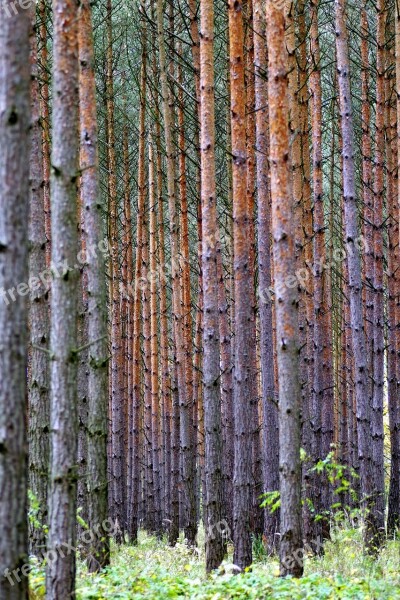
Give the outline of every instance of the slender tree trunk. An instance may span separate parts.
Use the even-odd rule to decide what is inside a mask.
[[[160,435],[159,428],[160,422],[159,399],[159,361],[158,324],[157,317],[158,313],[157,290],[157,205],[155,189],[155,172],[153,142],[151,138],[149,141],[149,210],[150,216],[149,220],[150,284],[150,324],[151,358],[151,386],[152,408],[152,427],[153,477],[155,510],[154,529],[158,536],[161,534],[161,523],[162,519],[161,508],[160,451]]]
[[[147,531],[152,534],[155,532],[155,515],[156,509],[154,488],[153,454],[152,439],[152,388],[151,365],[151,318],[149,274],[149,239],[148,216],[148,206],[146,201],[145,203],[144,214],[146,215],[146,219],[143,225],[142,240],[142,255],[141,282],[142,304],[143,336],[143,374],[144,396],[144,425],[145,447],[145,502],[146,518],[145,523]],[[149,195],[150,193],[150,185],[154,183],[149,181]],[[148,190],[144,190],[145,198]]]
[[[203,374],[204,390],[205,452],[206,492],[205,504],[206,522],[206,568],[208,572],[219,567],[224,557],[224,545],[221,528],[223,494],[222,479],[221,395],[219,382],[220,374],[220,356],[218,312],[217,235],[218,228],[216,204],[215,163],[214,52],[214,13],[212,0],[201,0],[200,80],[201,98],[201,182],[202,198],[203,250],[202,265],[203,279],[204,315],[203,346],[204,358]]]
[[[395,94],[395,78],[393,50],[391,47],[387,52],[385,93],[386,103],[387,170],[388,239],[389,243],[388,252],[388,355],[387,363],[388,399],[391,458],[391,465],[389,491],[387,528],[388,536],[393,536],[400,524],[400,415],[398,395],[399,351],[400,349],[399,342],[400,337],[397,326],[399,313],[398,304],[400,292],[400,280],[398,268],[400,256],[399,251],[399,230],[397,192],[397,144]],[[393,26],[389,33],[393,33]]]
[[[50,143],[50,113],[49,90],[49,74],[48,51],[47,47],[48,39],[49,7],[48,0],[40,0],[38,9],[40,21],[39,32],[39,41],[40,47],[38,52],[40,85],[40,107],[42,132],[43,172],[43,187],[46,241],[46,266],[49,267],[51,260],[51,218],[50,195],[50,154],[51,150]]]
[[[80,96],[81,188],[81,199],[84,218],[84,230],[86,250],[87,318],[87,334],[90,345],[88,349],[88,411],[87,434],[87,484],[89,525],[93,538],[87,553],[89,572],[95,572],[109,564],[110,558],[109,538],[107,533],[108,501],[107,446],[108,422],[108,343],[106,270],[105,259],[106,251],[102,221],[102,207],[98,201],[99,190],[98,169],[98,142],[94,64],[93,33],[90,2],[85,0],[81,3],[79,25]]]
[[[53,137],[51,186],[52,192],[52,262],[56,275],[52,283],[51,306],[51,472],[50,480],[48,549],[56,558],[48,563],[46,581],[47,599],[72,598],[75,588],[75,551],[65,552],[66,544],[75,546],[76,528],[76,460],[78,431],[77,402],[77,298],[79,270],[75,268],[78,253],[77,232],[77,185],[79,157],[78,104],[78,15],[76,3],[72,0],[54,0],[53,67]]]
[[[147,65],[146,58],[146,33],[144,25],[142,25],[142,55],[140,89],[139,142],[138,177],[138,197],[136,239],[136,255],[133,310],[134,318],[133,344],[132,348],[133,366],[131,413],[129,418],[130,426],[128,465],[132,488],[131,496],[128,500],[129,504],[128,515],[128,533],[132,544],[137,544],[140,489],[141,438],[140,433],[141,424],[140,420],[141,402],[141,364],[140,343],[142,328],[142,315],[140,280],[141,275],[143,228],[145,201],[145,143],[146,139],[145,130],[146,92]]]
[[[160,112],[157,105],[156,139],[157,151],[157,205],[158,241],[159,278],[160,292],[160,302],[159,306],[160,314],[160,342],[161,364],[161,394],[162,410],[164,425],[164,457],[163,461],[164,467],[164,518],[170,522],[171,500],[171,422],[172,412],[171,389],[171,380],[169,363],[168,332],[168,318],[167,295],[165,272],[166,263],[165,254],[165,247],[163,193],[163,179],[161,145],[161,135]]]
[[[311,100],[311,107],[313,175],[314,223],[314,344],[315,349],[312,411],[313,433],[313,445],[312,449],[314,461],[324,460],[329,454],[333,440],[333,423],[334,419],[331,341],[331,326],[329,302],[329,274],[325,266],[327,261],[325,237],[325,223],[323,193],[322,150],[322,98],[318,16],[318,0],[312,0],[310,12],[311,25],[310,29],[312,65],[309,81]],[[325,517],[314,524],[314,536],[320,530],[324,537],[329,536],[329,524],[326,513],[330,510],[330,499],[329,482],[326,474],[322,482],[316,473],[313,492],[316,514]]]
[[[274,272],[279,390],[281,522],[280,555],[281,575],[301,576],[303,571],[303,562],[294,559],[294,553],[302,548],[301,513],[300,413],[301,401],[301,389],[299,368],[297,281],[295,275],[296,266],[294,242],[295,234],[293,222],[293,203],[290,180],[288,112],[288,54],[285,42],[285,20],[284,7],[279,8],[273,0],[268,0],[266,13],[269,67],[269,83],[268,96],[269,102],[272,228],[274,259]],[[286,283],[295,279],[295,285]]]
[[[248,228],[248,234],[250,242],[249,259],[249,296],[248,301],[251,306],[250,339],[257,340],[256,321],[257,310],[255,292],[255,203],[256,183],[255,138],[256,134],[254,54],[253,21],[253,0],[247,0],[245,41],[246,55],[245,85],[246,97],[246,140],[247,172],[246,176],[248,212],[249,217]],[[264,512],[260,507],[260,496],[263,491],[262,474],[263,469],[262,461],[260,427],[259,416],[259,391],[257,367],[257,343],[252,343],[248,349],[252,371],[250,382],[250,395],[252,418],[252,436],[253,440],[252,457],[253,466],[252,497],[253,505],[251,519],[251,525],[254,535],[260,536],[263,532],[263,520]]]
[[[363,321],[362,297],[361,262],[359,248],[357,244],[359,232],[358,230],[355,179],[354,148],[354,130],[352,112],[350,81],[350,71],[345,9],[345,0],[335,0],[335,17],[337,64],[342,136],[344,216],[345,234],[349,281],[351,332],[355,372],[355,399],[357,410],[358,449],[360,465],[362,504],[366,510],[365,519],[365,541],[370,550],[375,545],[374,539],[377,532],[374,512],[372,459],[371,452],[372,443],[370,427],[371,413],[368,401],[367,368],[367,357],[365,331]]]
[[[264,492],[275,492],[279,490],[279,434],[278,411],[275,393],[273,357],[274,357],[272,323],[272,303],[270,295],[271,279],[270,213],[269,168],[268,163],[269,141],[267,63],[265,33],[265,9],[259,0],[255,0],[254,5],[255,92],[256,130],[257,191],[258,207],[258,254],[259,288],[260,334],[262,390],[264,427],[263,436],[264,474]],[[276,546],[279,529],[279,510],[272,513],[267,511],[264,518],[264,527],[268,550],[272,553]]]
[[[11,2],[6,2],[2,9],[8,11],[9,17],[3,14],[0,20],[0,140],[0,208],[1,214],[0,237],[0,286],[2,298],[0,309],[1,338],[0,361],[0,518],[2,532],[0,539],[0,597],[9,600],[26,600],[28,596],[28,580],[25,574],[16,579],[10,574],[17,569],[17,575],[28,562],[27,492],[28,480],[27,463],[26,400],[27,338],[28,250],[29,190],[30,65],[29,31],[31,26],[32,12],[28,10],[14,13]],[[11,297],[9,290],[20,289],[20,285],[27,289]]]
[[[384,424],[383,420],[384,390],[385,339],[384,330],[385,311],[384,298],[384,254],[383,239],[384,217],[384,185],[385,133],[384,129],[385,109],[385,43],[386,9],[384,0],[377,0],[377,49],[376,112],[376,120],[374,172],[374,184],[373,188],[374,202],[374,301],[373,324],[373,394],[371,427],[372,435],[372,455],[374,476],[375,504],[374,508],[377,531],[381,539],[376,538],[376,544],[382,543],[385,530],[385,492],[384,469]]]
[[[31,32],[31,106],[32,112],[30,170],[30,225],[29,229],[30,251],[29,273],[31,278],[37,278],[38,284],[30,293],[30,343],[31,349],[29,379],[29,458],[30,488],[38,504],[38,513],[36,519],[40,525],[30,524],[30,542],[31,552],[37,556],[43,555],[46,545],[44,528],[47,524],[47,506],[49,451],[49,359],[47,352],[50,332],[49,319],[48,286],[40,279],[40,275],[46,271],[46,246],[43,175],[42,132],[40,121],[39,82],[39,72],[37,62],[37,32],[35,22]]]
[[[122,351],[119,271],[119,262],[118,209],[115,143],[114,95],[112,3],[108,0],[106,25],[107,29],[107,72],[106,76],[107,139],[109,214],[109,230],[111,250],[110,263],[111,281],[110,279],[111,329],[111,447],[112,451],[111,470],[111,488],[112,510],[116,523],[116,543],[121,543],[125,525],[125,475],[124,452],[124,420],[123,399],[121,395],[121,357]]]
[[[167,159],[167,174],[172,274],[172,300],[174,333],[179,391],[182,464],[182,481],[184,520],[185,535],[189,545],[194,545],[196,541],[197,530],[196,515],[196,497],[195,490],[196,480],[195,473],[196,469],[192,414],[192,399],[188,396],[187,383],[188,368],[184,350],[183,321],[179,280],[181,274],[179,266],[179,223],[176,204],[175,159],[172,135],[173,120],[171,95],[168,83],[165,50],[165,42],[162,0],[157,0],[157,20],[161,87],[163,103],[164,129]]]
[[[252,418],[249,402],[251,387],[252,367],[249,352],[250,345],[254,342],[250,338],[251,307],[249,300],[251,283],[249,270],[250,244],[248,223],[250,219],[246,191],[247,158],[246,154],[244,60],[243,4],[241,0],[237,1],[230,0],[228,5],[230,49],[231,119],[231,127],[233,186],[234,251],[235,303],[235,333],[234,406],[235,436],[234,501],[234,563],[243,569],[252,563],[252,547],[250,525],[250,519],[252,504]]]

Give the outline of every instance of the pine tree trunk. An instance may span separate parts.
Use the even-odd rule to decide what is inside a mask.
[[[221,528],[223,494],[222,477],[221,393],[219,384],[220,372],[220,347],[218,310],[217,233],[218,229],[216,203],[215,166],[214,52],[214,13],[212,0],[201,0],[200,84],[201,94],[201,187],[202,193],[203,255],[202,260],[203,282],[204,312],[203,347],[204,357],[203,373],[204,389],[205,455],[206,488],[205,511],[207,520],[205,524],[206,534],[206,568],[208,573],[218,568],[224,558],[224,545]]]
[[[172,301],[174,334],[176,353],[178,384],[179,388],[181,448],[182,458],[182,486],[185,536],[189,545],[195,545],[197,532],[196,511],[196,496],[195,492],[196,480],[195,472],[196,468],[192,413],[192,399],[188,396],[187,381],[188,368],[184,350],[185,346],[184,342],[183,321],[179,280],[182,272],[179,267],[179,222],[176,204],[175,159],[172,135],[173,119],[171,94],[169,90],[166,66],[164,26],[163,21],[163,6],[161,0],[157,0],[157,16],[160,74],[163,105],[165,143],[167,158],[167,177],[171,251]]]
[[[31,131],[30,182],[31,186],[30,201],[30,251],[29,276],[37,278],[38,284],[30,293],[30,342],[31,350],[29,376],[29,455],[30,489],[38,505],[37,520],[41,525],[31,524],[30,531],[30,547],[33,554],[39,557],[45,552],[46,544],[44,528],[47,524],[47,507],[49,448],[49,359],[47,352],[50,330],[49,322],[48,283],[41,281],[39,276],[46,271],[46,246],[43,175],[42,132],[40,121],[39,82],[39,72],[37,62],[37,33],[35,25],[31,32],[31,70],[32,74],[31,93],[32,124]]]
[[[42,132],[43,172],[43,186],[46,240],[46,266],[50,268],[51,256],[51,218],[50,195],[50,154],[51,150],[50,133],[50,113],[49,90],[49,74],[48,51],[47,47],[48,39],[48,31],[50,7],[48,5],[48,0],[40,0],[38,9],[40,22],[39,33],[39,42],[40,46],[38,54],[38,62],[40,85],[40,107]]]
[[[133,370],[132,385],[133,397],[131,403],[131,410],[129,418],[130,430],[128,449],[128,468],[131,481],[131,496],[128,500],[128,533],[132,544],[137,544],[140,488],[141,440],[140,434],[141,388],[142,381],[141,374],[141,361],[140,344],[142,328],[142,308],[140,282],[142,262],[142,250],[144,211],[145,205],[145,128],[146,94],[147,63],[146,58],[146,33],[144,25],[142,25],[142,56],[140,86],[139,142],[138,177],[138,195],[136,241],[136,254],[133,313],[134,324],[132,354],[133,360]]]
[[[350,81],[350,71],[345,9],[345,0],[335,0],[335,22],[339,99],[341,119],[343,170],[344,222],[349,281],[351,330],[355,375],[355,399],[357,411],[358,449],[360,465],[362,504],[366,510],[365,519],[366,524],[365,533],[365,542],[370,549],[374,546],[374,538],[377,533],[374,511],[372,458],[371,453],[372,441],[370,427],[371,413],[368,401],[367,368],[367,354],[365,332],[363,321],[362,297],[361,262],[359,249],[357,245],[358,232],[355,178],[354,149],[354,130],[352,112]]]
[[[398,305],[400,288],[400,278],[398,268],[400,256],[398,243],[399,239],[398,205],[397,200],[397,143],[395,95],[395,78],[393,49],[391,48],[387,53],[386,73],[390,73],[386,78],[385,92],[386,100],[386,119],[387,163],[388,174],[387,187],[388,223],[388,338],[388,357],[387,361],[388,397],[391,461],[388,507],[387,532],[389,536],[393,536],[400,523],[400,415],[398,393],[399,353],[400,349],[399,342],[400,336],[397,330],[399,311]]]
[[[159,279],[160,293],[160,302],[159,306],[160,314],[160,342],[161,364],[161,399],[163,420],[164,424],[163,438],[164,492],[164,518],[170,522],[171,500],[171,422],[172,412],[171,389],[171,378],[169,370],[168,325],[167,291],[166,286],[165,269],[166,265],[165,254],[165,246],[163,192],[163,179],[161,145],[161,126],[160,121],[161,115],[157,104],[156,140],[157,152],[157,205],[158,243]]]
[[[105,256],[109,246],[104,247],[104,235],[102,221],[102,207],[98,201],[99,188],[98,171],[99,167],[95,77],[94,70],[94,56],[91,8],[89,1],[85,0],[81,3],[79,25],[80,96],[81,188],[81,199],[84,218],[84,231],[86,251],[87,319],[87,337],[91,345],[88,349],[88,411],[87,434],[87,474],[88,512],[89,525],[93,538],[87,552],[89,572],[95,572],[109,564],[110,558],[110,548],[107,530],[108,504],[107,442],[108,428],[108,336],[107,313],[107,292]]]
[[[277,354],[279,385],[281,524],[280,551],[281,575],[301,576],[303,571],[303,563],[294,557],[302,546],[301,513],[300,413],[301,401],[301,388],[299,371],[298,316],[295,246],[295,235],[293,219],[294,202],[292,198],[290,178],[290,158],[288,116],[288,54],[285,42],[285,20],[284,7],[279,7],[272,0],[268,0],[266,12],[269,67],[269,84],[268,88],[270,135],[271,193],[272,201],[272,225],[277,341]]]
[[[250,218],[246,190],[247,159],[246,154],[244,59],[243,5],[241,1],[230,0],[228,5],[230,48],[231,126],[233,189],[234,248],[235,304],[235,347],[234,392],[235,452],[234,483],[234,563],[243,570],[252,563],[252,547],[250,525],[250,518],[252,506],[252,416],[249,404],[251,389],[252,366],[249,351],[250,346],[253,342],[250,337],[251,306],[249,302],[251,281],[249,272],[250,244],[248,223]]]
[[[1,526],[0,547],[0,597],[9,600],[28,600],[28,583],[27,572],[21,571],[28,563],[27,486],[28,488],[26,413],[27,328],[28,262],[29,176],[30,79],[29,38],[32,16],[32,12],[28,10],[15,13],[12,8],[12,3],[7,1],[2,10],[8,10],[10,16],[2,15],[0,22],[0,51],[1,55],[0,76],[0,155],[0,209],[1,213],[0,236],[0,286],[2,298],[0,309],[1,344],[0,355],[0,519]],[[16,569],[18,578],[9,574]]]
[[[254,5],[255,92],[256,132],[257,195],[258,205],[258,252],[260,335],[262,391],[264,428],[263,435],[264,475],[264,492],[275,492],[279,490],[279,434],[278,411],[275,392],[274,371],[273,359],[274,355],[272,325],[272,303],[270,295],[271,280],[270,211],[269,168],[268,164],[269,140],[267,66],[267,58],[265,38],[265,9],[259,0],[255,0]],[[267,510],[264,519],[264,529],[269,552],[273,552],[276,546],[279,529],[279,511],[271,513]]]
[[[312,150],[313,170],[314,237],[313,241],[314,251],[314,362],[313,397],[312,401],[313,445],[312,450],[314,463],[325,460],[330,452],[333,441],[333,424],[334,420],[331,342],[331,327],[329,301],[329,274],[325,266],[327,262],[325,236],[322,159],[322,98],[318,16],[318,0],[312,0],[310,11],[311,28],[310,26],[312,65],[309,81],[309,87],[311,99]],[[316,515],[325,517],[314,524],[314,537],[320,532],[326,538],[329,534],[329,523],[326,516],[331,504],[328,478],[325,473],[322,480],[318,481],[319,475],[315,474],[313,486]]]
[[[112,451],[111,470],[111,489],[112,513],[116,523],[116,543],[122,543],[122,537],[125,527],[125,503],[126,505],[124,446],[124,418],[123,399],[121,395],[121,379],[122,375],[121,362],[122,357],[121,322],[119,251],[117,183],[115,139],[113,49],[112,5],[111,0],[107,1],[107,69],[106,88],[107,98],[106,102],[108,130],[107,128],[107,136],[108,184],[109,208],[109,230],[111,250],[110,263],[110,270],[111,336],[111,447]]]
[[[161,535],[162,518],[161,507],[160,451],[160,433],[159,429],[160,421],[159,398],[159,362],[158,323],[157,317],[158,313],[157,290],[158,277],[157,276],[157,205],[155,189],[155,172],[153,142],[150,138],[149,143],[149,244],[150,259],[149,261],[150,271],[150,330],[151,352],[151,387],[152,409],[152,435],[154,502],[155,503],[154,524],[154,529],[157,535]]]
[[[385,107],[385,46],[386,9],[384,0],[377,0],[377,60],[375,141],[374,176],[373,194],[374,198],[373,222],[374,226],[374,289],[373,336],[373,393],[371,429],[372,433],[372,457],[373,463],[375,496],[374,501],[374,509],[377,531],[381,539],[377,537],[376,544],[382,543],[385,530],[385,492],[384,469],[384,424],[383,420],[384,390],[385,336],[384,330],[385,312],[384,287],[384,250],[383,243],[384,213],[384,184],[385,134],[384,129]]]
[[[56,274],[52,284],[51,303],[51,471],[50,477],[48,549],[56,558],[48,563],[46,581],[47,598],[53,600],[70,597],[74,594],[76,569],[75,552],[65,550],[68,543],[75,547],[77,475],[76,468],[78,426],[77,401],[77,298],[79,270],[75,268],[78,253],[77,232],[77,186],[79,155],[78,105],[78,16],[76,3],[71,0],[55,0],[54,8],[53,59],[53,135],[51,187],[52,241],[52,261]]]

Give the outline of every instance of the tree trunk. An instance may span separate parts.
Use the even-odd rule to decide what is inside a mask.
[[[106,79],[107,141],[109,216],[109,232],[111,249],[110,266],[111,340],[111,447],[112,451],[111,470],[111,491],[112,513],[117,526],[115,539],[118,543],[122,543],[122,538],[125,527],[125,503],[126,505],[124,450],[124,420],[123,399],[121,395],[121,383],[122,371],[121,367],[122,357],[120,285],[118,219],[117,178],[116,172],[114,98],[112,2],[108,0],[106,24],[107,30],[107,75]]]
[[[373,221],[374,227],[374,273],[373,346],[373,394],[371,427],[372,437],[372,459],[373,463],[375,496],[374,501],[374,509],[378,537],[375,541],[377,545],[382,542],[385,531],[385,497],[384,464],[384,424],[383,420],[384,390],[385,339],[384,324],[385,319],[384,290],[384,252],[383,241],[384,215],[384,183],[385,133],[384,129],[385,109],[385,37],[386,17],[385,0],[377,0],[377,56],[376,105],[374,179],[373,193],[374,199]]]
[[[268,167],[269,139],[267,66],[265,10],[260,0],[255,0],[254,5],[255,92],[257,184],[258,214],[258,255],[261,369],[264,430],[263,435],[264,473],[264,492],[275,492],[279,490],[279,423],[274,381],[274,356],[272,322],[272,303],[270,295],[271,280],[270,211],[269,166]],[[278,540],[277,535],[279,531],[279,511],[271,513],[267,510],[264,519],[264,529],[269,552],[273,552]]]
[[[235,302],[235,334],[234,405],[235,437],[234,497],[234,563],[242,569],[250,565],[252,561],[252,546],[250,524],[250,518],[252,507],[252,417],[249,404],[251,389],[252,366],[249,351],[250,346],[253,342],[250,337],[251,306],[249,300],[251,286],[249,267],[250,254],[249,223],[250,218],[246,190],[247,185],[246,176],[247,170],[245,116],[244,56],[243,7],[242,1],[230,0],[228,5],[230,48],[231,126],[233,185],[234,252]]]
[[[174,333],[179,391],[182,464],[182,480],[183,502],[185,535],[189,545],[194,545],[196,541],[197,530],[196,515],[196,500],[195,487],[196,483],[195,470],[195,453],[192,414],[192,401],[187,392],[187,380],[188,368],[184,350],[183,321],[179,280],[181,274],[179,266],[179,222],[176,205],[175,160],[172,132],[173,123],[172,100],[168,82],[165,51],[165,40],[163,18],[163,5],[161,0],[157,0],[157,17],[159,56],[165,140],[167,159],[167,176],[171,253],[172,299]]]
[[[284,7],[279,7],[272,0],[268,0],[266,12],[269,67],[269,105],[272,224],[277,340],[277,350],[279,391],[281,522],[280,553],[281,575],[301,576],[303,572],[303,562],[295,558],[296,552],[302,548],[301,513],[300,413],[301,401],[301,388],[299,371],[298,316],[296,266],[294,241],[295,235],[293,220],[293,204],[290,179],[290,158],[288,116],[288,54],[285,42],[285,20]]]
[[[79,83],[81,162],[81,198],[84,220],[84,232],[86,249],[87,321],[87,336],[91,345],[88,349],[88,411],[87,434],[87,475],[88,513],[89,525],[93,538],[87,552],[89,572],[95,572],[109,564],[110,558],[110,549],[107,529],[108,505],[107,443],[108,427],[108,336],[107,313],[107,292],[105,256],[109,246],[104,247],[104,236],[102,220],[102,207],[98,200],[99,191],[98,168],[98,142],[94,64],[93,34],[90,2],[85,0],[81,3],[79,25],[79,45],[80,79]]]
[[[206,534],[206,568],[209,573],[220,566],[224,556],[224,544],[221,530],[223,493],[222,482],[221,394],[219,385],[220,371],[219,323],[218,316],[217,235],[218,228],[216,204],[215,167],[214,53],[214,12],[212,0],[201,0],[200,78],[201,100],[201,187],[202,193],[203,255],[202,260],[204,311],[203,350],[204,354],[203,378],[204,386],[205,456],[206,490],[205,509],[207,520],[205,524]]]
[[[30,254],[29,271],[30,277],[38,278],[38,284],[30,293],[30,340],[31,350],[29,376],[29,459],[30,489],[38,505],[38,512],[36,518],[39,524],[33,523],[30,528],[30,547],[33,554],[39,557],[45,552],[46,544],[44,528],[48,522],[47,507],[49,453],[49,359],[47,351],[49,343],[49,295],[48,282],[40,281],[40,275],[46,271],[46,244],[43,177],[42,131],[40,123],[39,86],[39,72],[37,64],[37,38],[36,25],[31,30],[31,66],[32,72],[31,95],[32,122],[31,131],[30,181],[31,185],[30,202]]]
[[[73,597],[75,588],[75,551],[65,551],[68,543],[75,547],[76,527],[76,465],[78,429],[77,408],[77,301],[79,270],[75,268],[78,253],[77,232],[77,187],[79,152],[78,107],[78,15],[76,3],[72,0],[54,0],[53,66],[53,137],[51,186],[52,190],[51,206],[52,218],[52,264],[56,274],[52,283],[51,304],[51,466],[49,501],[49,523],[48,548],[56,558],[48,563],[46,582],[47,598],[53,600]]]
[[[351,331],[355,370],[355,398],[357,410],[358,434],[358,449],[360,465],[362,504],[366,510],[365,519],[365,542],[371,550],[375,544],[374,539],[377,533],[374,511],[372,458],[371,454],[372,442],[370,427],[371,413],[368,401],[367,370],[367,354],[365,333],[363,321],[362,297],[361,262],[359,248],[357,244],[359,233],[358,229],[355,178],[354,149],[354,130],[352,112],[350,81],[350,71],[345,9],[345,0],[335,0],[335,18],[337,63],[342,136],[344,216],[345,235],[349,282]]]
[[[3,11],[9,11],[0,20],[0,51],[1,55],[0,74],[0,137],[1,141],[0,182],[0,285],[2,300],[0,311],[1,340],[0,357],[0,518],[2,532],[0,538],[0,597],[9,600],[26,600],[28,596],[28,583],[27,572],[21,571],[28,563],[27,493],[28,479],[27,465],[26,398],[27,340],[28,250],[29,188],[30,67],[29,52],[29,36],[32,14],[29,10],[14,12],[11,2],[7,1],[3,6]]]

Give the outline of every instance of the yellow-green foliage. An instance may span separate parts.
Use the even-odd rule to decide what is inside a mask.
[[[170,548],[165,541],[160,541],[141,533],[138,547],[113,548],[113,564],[104,574],[89,575],[83,563],[79,561],[77,600],[127,599],[132,600],[194,599],[203,600],[247,599],[251,600],[278,599],[298,600],[302,599],[323,600],[349,599],[390,600],[400,599],[400,542],[391,540],[376,560],[363,554],[362,533],[356,529],[338,528],[333,533],[331,541],[326,543],[324,556],[306,559],[305,576],[302,580],[282,579],[278,577],[278,562],[257,552],[258,561],[250,571],[241,575],[232,575],[231,554],[218,573],[207,577],[204,570],[204,551],[190,552],[181,539],[176,548]],[[36,565],[31,576],[32,599],[44,598],[44,575]]]

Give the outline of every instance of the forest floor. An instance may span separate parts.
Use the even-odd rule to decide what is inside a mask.
[[[246,600],[286,599],[295,600],[301,599],[324,600],[348,599],[389,600],[400,599],[400,541],[389,541],[376,560],[363,554],[362,536],[359,530],[337,529],[332,538],[326,545],[324,557],[308,558],[305,562],[305,576],[300,580],[278,578],[278,561],[266,558],[262,543],[254,543],[255,563],[251,571],[240,575],[232,575],[232,555],[221,567],[220,572],[207,577],[204,568],[205,561],[203,551],[192,553],[182,541],[173,549],[166,543],[141,533],[138,547],[113,548],[112,566],[104,573],[99,575],[89,575],[83,563],[79,562],[79,573],[77,585],[77,599],[150,600],[176,599],[219,600],[233,599]],[[42,570],[33,568],[30,580],[32,600],[44,598],[44,574]]]

